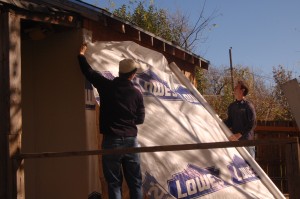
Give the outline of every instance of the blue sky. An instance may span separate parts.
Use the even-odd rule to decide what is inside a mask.
[[[205,43],[199,45],[197,49],[196,54],[200,55],[209,61],[215,67],[229,66],[229,48],[232,47],[232,57],[233,65],[242,64],[240,65],[248,66],[252,69],[254,74],[261,76],[267,81],[271,81],[272,77],[272,70],[273,66],[283,65],[287,69],[293,72],[295,77],[300,77],[300,0],[247,0],[207,0],[205,8],[205,16],[209,16],[214,10],[217,10],[217,17],[211,22],[218,25],[207,33],[208,39]],[[182,14],[190,17],[191,25],[196,20],[203,6],[204,0],[154,0],[155,5],[159,8],[165,9],[172,13],[179,9]],[[108,7],[108,0],[85,0],[88,2],[99,7]],[[112,0],[117,6],[121,4],[128,2],[128,0]]]

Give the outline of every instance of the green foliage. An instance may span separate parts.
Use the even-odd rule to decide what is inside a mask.
[[[281,65],[280,64],[277,68],[273,67],[273,75],[276,85],[273,92],[274,102],[277,106],[276,110],[276,114],[275,119],[278,120],[289,120],[293,119],[293,117],[290,111],[288,103],[285,97],[281,88],[280,89],[280,85],[290,80],[292,80],[292,72],[287,70]]]
[[[127,12],[127,8],[126,5],[122,5],[120,8],[114,11],[114,14],[119,17],[127,21],[131,21],[131,14]]]
[[[167,11],[163,9],[157,9],[154,4],[150,2],[150,3],[147,7],[145,1],[136,1],[134,2],[137,3],[137,7],[132,10],[130,6],[123,5],[119,8],[114,11],[114,14],[119,17],[136,25],[141,28],[150,32],[171,42],[173,37],[178,37],[178,35],[173,35],[179,33],[172,32],[172,28],[171,27],[170,22],[167,16]]]
[[[197,89],[200,93],[204,93],[208,88],[207,89],[208,84],[207,80],[209,79],[205,78],[205,71],[198,67],[196,67],[195,70],[195,79],[199,81],[196,82]]]

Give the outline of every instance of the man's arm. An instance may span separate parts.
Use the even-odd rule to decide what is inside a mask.
[[[78,59],[80,67],[81,70],[84,75],[88,81],[94,85],[95,87],[99,87],[104,81],[109,81],[104,77],[97,71],[96,71],[93,69],[92,68],[87,61],[85,55],[85,53],[87,49],[87,45],[85,44],[83,44],[80,49],[79,56],[78,54]]]
[[[229,105],[227,113],[228,117],[227,118],[224,122],[225,123],[227,127],[231,129],[233,124],[232,113],[233,115],[232,111],[232,107],[233,106]],[[228,139],[231,141],[238,141],[242,136],[242,134],[240,133],[234,133],[236,134],[232,134]]]
[[[226,118],[224,122],[227,127],[230,128],[232,127],[232,115],[231,111],[232,107],[230,104],[227,110],[227,120]]]

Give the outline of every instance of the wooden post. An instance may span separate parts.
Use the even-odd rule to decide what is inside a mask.
[[[0,80],[0,199],[8,198],[7,187],[7,157],[8,151],[7,134],[9,127],[9,116],[7,115],[9,112],[9,102],[6,97],[9,95],[8,78],[8,70],[4,66],[4,60],[6,57],[8,49],[6,43],[7,38],[7,34],[4,33],[7,28],[7,19],[4,14],[0,13],[0,67],[0,75],[1,73]]]
[[[298,138],[294,138],[297,139],[297,142],[285,145],[286,151],[286,169],[288,181],[288,186],[289,198],[292,199],[299,199],[300,197],[300,191],[299,187],[300,183],[300,174],[299,149],[299,143]]]
[[[22,161],[14,161],[12,157],[20,153],[21,149],[22,118],[21,97],[21,59],[20,18],[16,15],[9,12],[0,13],[1,22],[0,23],[1,30],[0,37],[0,62],[1,60],[0,71],[1,76],[0,85],[0,138],[1,142],[0,147],[1,152],[0,157],[0,199],[25,199],[24,182],[24,172],[22,166]]]
[[[232,58],[232,47],[230,47],[229,51],[230,65],[231,79],[232,89],[233,101],[235,101],[234,90],[234,82],[233,73]]]

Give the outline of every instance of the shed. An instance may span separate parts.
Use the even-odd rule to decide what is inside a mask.
[[[14,158],[23,151],[33,152],[79,150],[87,147],[85,131],[84,112],[75,108],[84,104],[84,81],[77,66],[76,56],[83,39],[82,28],[92,32],[92,40],[97,41],[133,41],[140,45],[159,52],[163,54],[169,62],[175,62],[191,81],[195,81],[195,68],[200,67],[208,70],[209,62],[201,57],[185,50],[113,15],[107,11],[79,1],[71,0],[0,0],[0,119],[0,198],[6,199],[15,198],[25,198],[25,193],[28,198],[39,198],[43,194],[43,198],[57,198],[55,194],[60,193],[60,198],[85,198],[85,195],[80,195],[80,189],[87,189],[86,185],[82,183],[86,180],[83,176],[87,176],[87,171],[82,169],[87,167],[85,157],[61,159],[55,161],[52,159],[21,162]],[[54,174],[51,170],[59,171]],[[17,182],[19,189],[14,186]],[[27,174],[27,170],[34,171]]]

